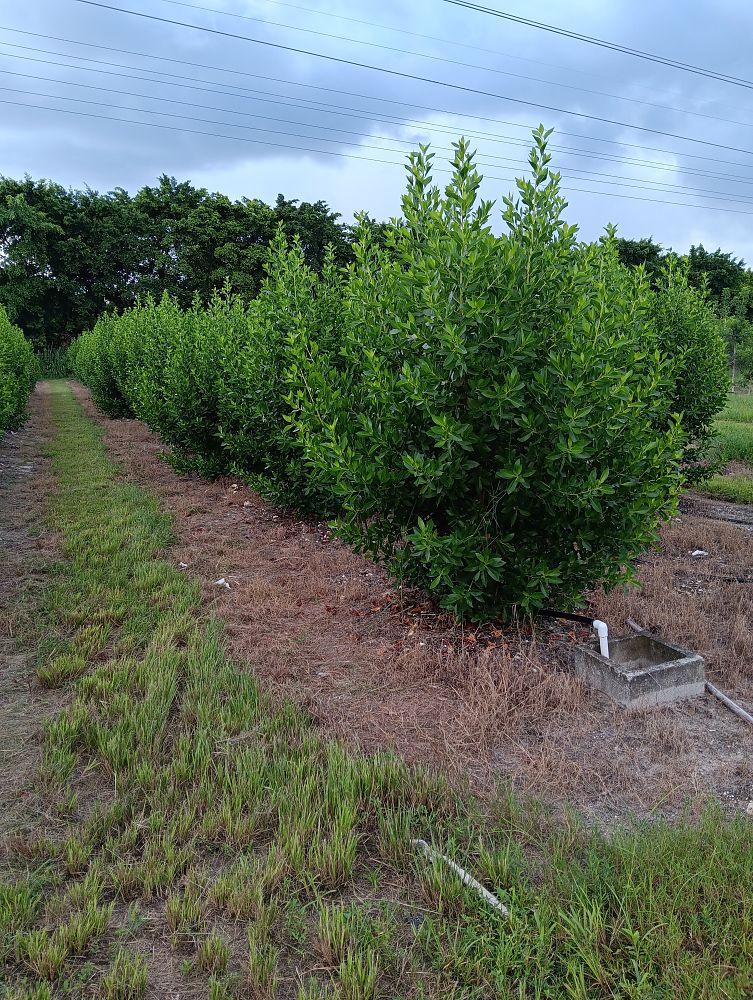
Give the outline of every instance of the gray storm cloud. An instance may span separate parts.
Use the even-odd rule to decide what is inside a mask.
[[[67,185],[135,189],[164,172],[239,196],[273,198],[278,190],[291,197],[322,198],[347,216],[362,208],[382,217],[398,212],[405,153],[419,141],[431,140],[440,165],[454,137],[467,132],[478,150],[489,196],[499,198],[511,188],[513,176],[524,171],[526,130],[540,122],[555,129],[553,153],[571,204],[569,214],[590,238],[613,220],[626,236],[649,236],[681,250],[698,240],[753,259],[749,222],[753,207],[753,92],[434,0],[377,4],[235,3],[126,0],[112,4],[143,13],[470,88],[462,90],[65,0],[41,0],[33,5],[3,5],[0,20],[0,174],[51,178]],[[685,3],[680,27],[677,4],[611,3],[536,4],[536,19],[745,77],[753,9],[744,3]],[[503,9],[531,17],[530,5],[518,2]]]

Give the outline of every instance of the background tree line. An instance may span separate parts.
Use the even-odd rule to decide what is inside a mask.
[[[327,245],[333,246],[335,261],[341,265],[351,259],[351,231],[323,201],[299,203],[279,195],[273,207],[258,199],[235,200],[162,175],[155,187],[144,187],[133,196],[121,188],[104,194],[91,190],[70,190],[46,180],[0,178],[0,300],[11,322],[20,326],[38,349],[64,346],[85,329],[92,327],[103,312],[128,308],[141,296],[160,297],[166,290],[185,308],[196,296],[208,303],[214,289],[229,282],[231,289],[248,301],[258,293],[264,273],[263,266],[268,247],[281,221],[289,233],[299,235],[308,266],[320,272]]]
[[[226,284],[247,302],[257,295],[261,286],[268,247],[282,221],[289,236],[298,235],[307,265],[320,274],[327,246],[332,245],[337,266],[351,261],[355,233],[324,201],[300,202],[279,195],[273,207],[258,199],[235,199],[162,175],[154,187],[145,186],[133,196],[121,188],[104,194],[91,190],[73,190],[45,180],[0,178],[0,302],[12,323],[22,328],[38,350],[65,346],[85,329],[91,328],[102,313],[131,307],[141,295],[159,299],[166,290],[185,308],[197,297],[208,304],[214,289]],[[709,252],[702,246],[693,246],[683,260],[691,286],[704,287],[717,314],[735,375],[742,380],[753,378],[753,272],[728,252]],[[658,282],[669,251],[650,238],[638,240],[617,239],[620,260],[627,265],[643,265],[652,283]],[[367,220],[381,244],[389,224]]]
[[[677,255],[687,270],[689,283],[695,287],[704,289],[718,317],[720,331],[727,345],[734,382],[753,380],[753,270],[747,269],[743,261],[718,249],[712,252],[700,245],[691,247],[686,256]],[[639,240],[617,239],[620,261],[629,266],[643,265],[653,285],[660,280],[664,264],[673,251],[662,247],[649,237]]]

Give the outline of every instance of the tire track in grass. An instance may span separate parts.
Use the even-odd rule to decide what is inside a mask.
[[[44,804],[34,796],[32,786],[39,760],[39,730],[42,719],[59,710],[59,698],[54,693],[41,691],[34,685],[35,665],[32,636],[35,597],[44,585],[55,548],[55,540],[50,532],[38,530],[52,485],[48,464],[42,453],[49,436],[49,397],[43,386],[32,396],[29,421],[22,429],[0,435],[0,838],[12,837],[38,826],[49,827],[50,821],[44,814]]]
[[[186,996],[364,1000],[383,998],[590,997],[745,997],[752,986],[753,899],[740,893],[753,877],[750,825],[709,812],[700,821],[619,831],[608,841],[572,817],[562,826],[546,810],[503,795],[490,814],[458,796],[440,779],[388,755],[360,756],[322,738],[302,710],[262,695],[251,673],[228,660],[219,623],[202,616],[197,588],[159,553],[170,545],[170,522],[147,492],[117,480],[99,433],[63,384],[52,385],[58,431],[51,457],[60,484],[51,518],[62,537],[62,562],[44,603],[53,625],[40,675],[46,685],[62,685],[75,695],[67,708],[46,727],[41,781],[69,823],[64,835],[27,842],[28,876],[0,888],[0,932],[11,998]],[[445,865],[411,853],[410,839],[423,838],[470,871],[511,909],[509,920],[487,906]]]

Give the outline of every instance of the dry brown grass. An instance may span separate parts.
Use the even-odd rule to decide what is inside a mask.
[[[741,697],[750,699],[753,676],[753,584],[735,582],[729,577],[753,577],[753,534],[744,527],[693,514],[685,514],[662,530],[660,548],[648,554],[639,571],[640,587],[620,588],[607,595],[601,592],[593,596],[597,615],[619,627],[630,618],[647,628],[705,656],[709,673],[723,685],[730,687]],[[693,558],[691,554],[696,548],[709,552],[707,557]]]
[[[172,554],[202,585],[206,605],[226,623],[233,659],[247,662],[268,688],[305,706],[326,733],[369,752],[389,747],[413,762],[439,767],[481,794],[491,793],[500,780],[556,800],[573,800],[587,812],[608,820],[632,811],[673,810],[687,797],[726,789],[735,801],[753,797],[740,749],[739,722],[716,703],[703,699],[656,712],[627,716],[587,690],[562,669],[568,646],[588,633],[562,630],[464,630],[413,594],[402,593],[379,568],[331,538],[325,526],[274,509],[238,482],[177,475],[164,464],[160,440],[137,421],[110,421],[96,411],[83,388],[75,389],[88,414],[105,428],[107,443],[126,476],[149,488],[175,516],[177,543]],[[594,611],[620,633],[629,617],[705,654],[715,675],[746,684],[750,597],[744,585],[694,584],[695,576],[723,566],[742,566],[753,539],[736,527],[688,515],[663,532],[662,553],[651,553],[640,567],[641,590],[593,595]],[[706,548],[713,558],[692,561],[687,550]],[[231,584],[229,590],[213,584],[221,576]]]

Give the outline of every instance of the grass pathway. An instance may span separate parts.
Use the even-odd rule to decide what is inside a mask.
[[[442,780],[387,756],[358,757],[319,737],[311,720],[290,704],[274,703],[259,691],[249,667],[227,660],[221,627],[202,613],[198,589],[165,557],[171,543],[170,520],[146,492],[118,478],[98,432],[63,383],[52,383],[49,397],[57,430],[50,452],[57,484],[48,509],[48,527],[61,537],[61,556],[44,593],[29,593],[37,616],[38,684],[66,692],[66,707],[45,726],[37,788],[59,829],[27,834],[7,843],[0,897],[0,996],[38,1000],[58,996],[135,1000],[142,997],[272,998],[558,998],[741,998],[753,992],[753,826],[743,817],[731,821],[710,810],[695,824],[645,826],[603,838],[574,819],[555,821],[541,806],[522,806],[507,795],[486,809],[453,793]],[[494,911],[440,861],[431,862],[409,847],[415,836],[427,840],[469,869],[510,908],[509,920]]]

